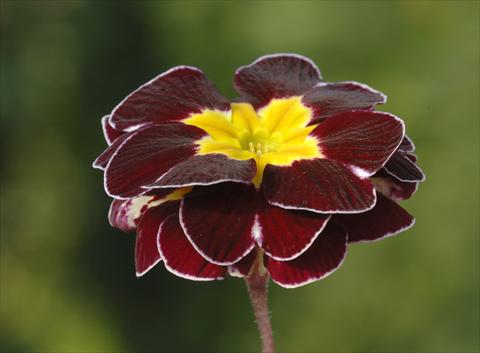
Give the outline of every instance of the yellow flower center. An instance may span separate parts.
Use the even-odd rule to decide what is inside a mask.
[[[256,112],[249,103],[231,103],[231,112],[223,112],[212,110],[208,110],[185,119],[184,123],[198,127],[207,132],[208,136],[198,141],[199,148],[197,153],[201,155],[215,153],[224,154],[231,158],[241,160],[255,159],[257,166],[257,173],[252,181],[257,188],[261,185],[264,169],[267,164],[282,166],[291,165],[295,160],[305,159],[320,158],[321,154],[315,138],[309,135],[316,125],[306,126],[311,118],[311,110],[302,104],[300,96],[283,99],[274,99],[265,107]]]

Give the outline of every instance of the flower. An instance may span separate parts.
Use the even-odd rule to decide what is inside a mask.
[[[161,260],[169,271],[183,277],[196,280],[220,279],[226,275],[247,276],[254,268],[269,274],[273,281],[284,287],[295,287],[323,278],[338,268],[344,260],[348,243],[372,241],[396,234],[412,226],[415,219],[397,203],[412,196],[424,176],[416,163],[413,143],[406,135],[403,121],[392,114],[373,110],[376,105],[385,103],[387,96],[365,85],[355,82],[324,83],[318,68],[308,59],[299,55],[284,54],[265,56],[236,71],[234,84],[241,98],[230,101],[224,98],[200,70],[186,66],[176,67],[158,76],[133,92],[102,119],[103,130],[109,146],[94,162],[94,167],[104,170],[105,191],[114,198],[108,215],[111,225],[125,231],[137,231],[135,258],[137,276],[141,276]]]

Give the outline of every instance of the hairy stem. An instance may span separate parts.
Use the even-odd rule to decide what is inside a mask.
[[[274,353],[274,343],[270,319],[270,315],[268,305],[267,289],[268,281],[268,274],[264,273],[259,273],[265,271],[259,271],[258,266],[254,266],[250,274],[245,279],[251,302],[256,320],[262,343],[262,353]]]

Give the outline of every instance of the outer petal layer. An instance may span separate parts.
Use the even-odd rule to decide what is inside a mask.
[[[259,197],[258,213],[256,227],[258,234],[254,234],[256,240],[266,254],[275,259],[283,261],[292,259],[297,257],[309,248],[322,231],[331,216],[328,215],[299,210],[288,210],[269,204],[263,197]]]
[[[185,233],[196,249],[203,257],[216,264],[225,265],[233,264],[245,256],[255,246],[252,237],[252,232],[255,216],[256,191],[253,186],[246,186],[242,184],[228,183],[222,183],[211,186],[196,188],[183,199],[180,211],[180,220]]]
[[[414,152],[415,150],[415,146],[412,140],[406,135],[405,135],[401,143],[398,148],[399,151],[406,152]]]
[[[369,176],[373,174],[383,166],[399,145],[404,135],[404,124],[400,119],[392,115],[385,113],[365,111],[353,111],[339,114],[321,123],[312,131],[311,135],[315,136],[318,140],[321,151],[325,158],[337,160],[365,171]]]
[[[193,247],[186,237],[179,222],[178,216],[174,215],[167,219],[161,226],[158,235],[158,248],[164,261],[167,270],[178,276],[193,280],[211,280],[222,279],[226,272],[226,268],[210,263],[201,256]]]
[[[314,123],[341,112],[365,109],[371,110],[376,104],[382,104],[386,102],[386,96],[379,92],[363,84],[355,82],[348,82],[326,83],[321,82],[307,92],[302,99],[302,103],[309,107],[313,110],[314,119],[311,121]]]
[[[375,203],[375,191],[370,181],[359,177],[354,174],[343,164],[335,161],[323,159],[303,160],[294,162],[291,166],[284,167],[269,165],[265,168],[263,183],[265,197],[271,204],[290,209],[297,209],[325,213],[358,213],[372,208]]]
[[[235,89],[252,103],[257,108],[264,106],[271,100],[275,98],[285,98],[293,96],[301,95],[322,80],[320,72],[313,62],[307,58],[302,56],[291,54],[265,55],[249,65],[241,67],[236,71],[234,83]]]
[[[273,281],[286,288],[293,288],[301,286],[326,277],[338,268],[344,260],[346,253],[347,235],[342,228],[334,224],[329,224],[322,233],[322,234],[306,252],[296,259],[289,261],[277,261],[267,257],[266,266]]]
[[[170,189],[163,189],[156,192],[155,195],[146,195],[124,200],[120,200],[114,199],[110,206],[108,217],[111,226],[119,229],[125,232],[133,231],[136,227],[139,219],[144,212],[157,200],[166,196],[173,191]]]
[[[147,188],[168,187],[177,187],[197,185],[209,185],[229,181],[235,182],[250,183],[256,173],[256,165],[253,159],[243,161],[239,160],[231,159],[224,155],[220,154],[207,154],[194,156],[176,165],[154,182]]]
[[[119,137],[125,133],[122,131],[117,130],[112,127],[109,122],[109,115],[105,115],[101,120],[102,128],[104,135],[106,141],[107,141],[108,145],[110,145]]]
[[[157,244],[157,237],[160,225],[170,216],[178,212],[179,202],[168,202],[157,207],[150,208],[144,213],[139,222],[136,241],[135,252],[135,264],[137,276],[142,276],[157,264],[161,259]]]
[[[185,118],[194,113],[199,113],[205,109],[229,110],[229,101],[222,96],[201,70],[186,66],[181,66],[170,69],[139,88],[124,99],[112,112],[110,121],[113,127],[120,130],[130,131],[147,124],[174,121],[178,121]]]
[[[343,215],[334,215],[333,220],[341,225],[348,234],[348,239],[349,243],[357,242],[374,241],[397,234],[411,227],[414,223],[414,219],[411,215],[395,202],[379,193],[375,207],[371,210],[361,214]]]
[[[115,153],[126,140],[134,134],[132,133],[125,133],[113,141],[96,159],[93,163],[93,167],[97,169],[105,170],[108,164],[108,163]]]
[[[391,158],[388,161],[385,166],[385,170],[396,178],[401,181],[410,182],[420,182],[425,180],[425,176],[421,169],[416,165],[415,160],[416,160],[415,156],[404,153],[399,151],[393,154]]]
[[[383,169],[377,173],[370,179],[374,186],[376,190],[386,196],[395,201],[399,201],[409,199],[417,190],[419,182],[405,182],[401,181],[394,177],[389,174]]]
[[[231,276],[238,277],[244,277],[248,275],[253,264],[254,263],[257,256],[257,252],[254,248],[251,252],[239,261],[229,266],[228,267],[228,271]]]
[[[175,124],[152,125],[140,130],[129,137],[117,150],[107,166],[105,174],[105,187],[108,194],[117,198],[127,198],[139,195],[146,191],[141,187],[150,184],[175,165],[193,156],[196,151],[195,142],[205,134],[201,129],[179,123]]]

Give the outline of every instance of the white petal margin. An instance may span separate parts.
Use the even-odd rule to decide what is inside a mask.
[[[345,251],[341,260],[337,266],[336,267],[320,276],[316,277],[315,276],[308,279],[304,281],[292,284],[286,284],[280,283],[271,277],[272,281],[284,288],[290,289],[295,288],[296,288],[309,284],[323,279],[329,276],[334,272],[340,267],[341,267],[345,260],[347,253],[347,242],[348,237],[346,237],[345,247],[346,247]],[[268,272],[268,267],[267,270]]]
[[[244,257],[250,253],[255,246],[255,241],[253,241],[251,246],[245,250],[245,252],[234,260],[225,262],[220,262],[213,259],[207,255],[192,241],[191,236],[187,231],[187,227],[183,220],[183,209],[184,199],[182,199],[181,202],[179,214],[179,221],[182,228],[187,238],[196,251],[204,258],[209,262],[218,265],[223,266],[227,266],[232,265],[237,262],[244,258]],[[252,227],[252,238],[253,236],[253,230],[255,222]]]
[[[306,243],[304,247],[296,253],[289,257],[280,257],[274,256],[268,251],[264,248],[262,246],[263,237],[261,225],[258,222],[258,216],[256,216],[254,227],[254,231],[258,231],[258,235],[255,235],[255,233],[253,230],[252,233],[254,239],[257,243],[267,255],[277,261],[289,261],[295,259],[300,256],[306,251],[307,251],[314,242],[319,236],[325,228],[331,218],[331,214],[325,221],[322,226],[314,235],[308,243]],[[256,226],[258,227],[256,230]]]
[[[362,240],[352,241],[348,243],[350,244],[369,243],[375,242],[387,238],[391,237],[407,230],[414,226],[416,221],[412,216],[412,220],[411,223],[394,231],[386,233],[381,237],[371,240]]]
[[[365,208],[352,211],[347,211],[335,209],[326,210],[318,211],[318,210],[306,207],[298,207],[289,205],[285,205],[281,203],[273,201],[267,200],[270,204],[276,206],[289,210],[301,210],[308,211],[316,213],[325,214],[325,213],[330,214],[356,214],[365,212],[370,210],[374,208],[376,204],[377,198],[376,192],[375,188],[371,188],[373,189],[373,200],[372,205]]]
[[[258,58],[254,61],[251,63],[247,65],[241,66],[235,71],[235,75],[239,74],[240,71],[246,68],[248,68],[257,64],[261,61],[272,58],[283,57],[290,57],[302,60],[308,62],[314,69],[318,75],[319,80],[323,80],[322,75],[319,69],[315,63],[310,59],[302,55],[301,55],[294,53],[277,53],[275,54],[270,54],[262,56]]]
[[[170,216],[161,224],[158,231],[157,240],[157,246],[161,259],[162,259],[166,269],[173,274],[179,277],[191,280],[198,281],[204,281],[202,282],[208,281],[221,280],[225,277],[219,276],[221,277],[200,277],[192,276],[192,275],[180,272],[171,267],[167,258],[162,251],[160,244],[160,239],[163,225],[164,225],[167,220],[175,216]]]
[[[332,85],[350,84],[364,89],[372,93],[377,94],[382,97],[382,101],[379,102],[374,104],[373,106],[375,106],[378,104],[384,104],[387,102],[387,98],[388,98],[385,94],[365,84],[355,81],[341,81],[337,82],[320,82],[310,89],[314,89],[316,87],[320,87]]]

